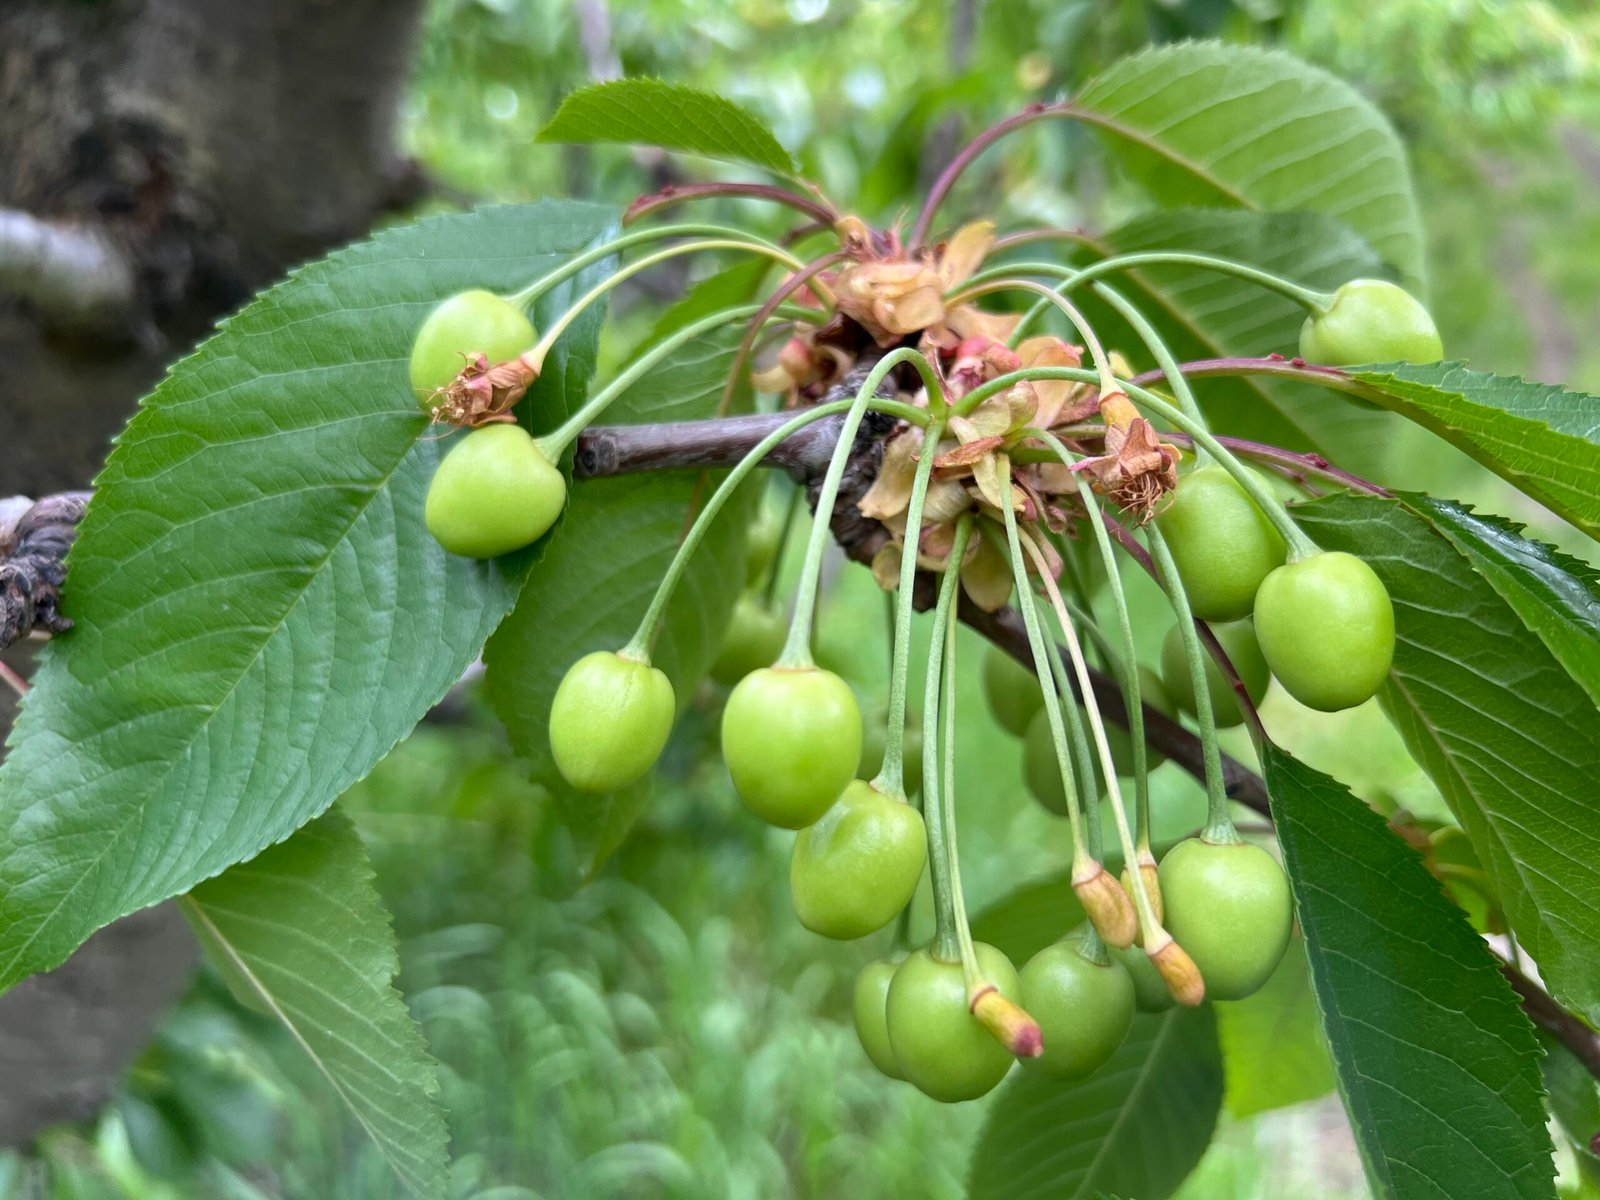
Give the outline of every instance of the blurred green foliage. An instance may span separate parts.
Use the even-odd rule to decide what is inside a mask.
[[[847,1025],[847,989],[871,950],[829,943],[801,929],[789,910],[786,836],[745,817],[712,754],[718,694],[699,695],[644,822],[597,883],[573,896],[570,849],[481,713],[457,727],[425,727],[345,801],[369,845],[400,938],[404,988],[439,1060],[454,1139],[456,1196],[490,1200],[574,1197],[956,1197],[982,1105],[942,1107],[872,1071]],[[1392,116],[1410,144],[1430,237],[1433,302],[1451,356],[1600,390],[1600,135],[1600,8],[1581,0],[1487,0],[1095,2],[1088,0],[726,0],[434,0],[405,112],[404,138],[437,178],[466,197],[513,200],[564,193],[622,202],[673,179],[737,176],[733,169],[623,148],[541,146],[533,138],[565,92],[601,74],[651,74],[724,92],[764,116],[830,197],[874,220],[892,220],[966,135],[1030,101],[1062,94],[1117,56],[1154,41],[1203,36],[1281,45],[1361,85]],[[383,1200],[395,1187],[286,1037],[206,978],[171,1020],[99,1123],[50,1133],[31,1156],[0,1156],[0,1197]],[[1064,827],[1025,798],[1017,746],[984,713],[975,671],[965,673],[959,794],[963,875],[974,909],[1063,863]],[[1365,1194],[1341,1116],[1326,1104],[1227,1124],[1181,1199]],[[1052,124],[991,153],[952,199],[951,214],[998,203],[1001,222],[1108,226],[1126,209],[1125,189],[1085,150],[1083,131]],[[1375,706],[1315,719],[1275,689],[1265,715],[1288,748],[1381,807],[1447,816]],[[822,614],[822,657],[845,668],[867,702],[884,694],[883,598],[864,571],[841,573]],[[1528,503],[1421,432],[1395,440],[1418,484],[1539,524]],[[1153,776],[1159,841],[1194,829],[1204,808],[1198,788],[1170,765]],[[772,230],[780,216],[752,203],[723,202],[702,211]],[[1130,582],[1137,620],[1160,633],[1160,597],[1142,578]],[[1231,731],[1227,748],[1248,759],[1246,735]],[[978,644],[963,636],[960,654],[975,664]]]

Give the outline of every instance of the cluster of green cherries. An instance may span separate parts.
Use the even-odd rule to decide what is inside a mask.
[[[1160,674],[1134,666],[1130,626],[1103,525],[1096,528],[1126,638],[1121,655],[1101,644],[1102,663],[1122,684],[1133,736],[1102,723],[1068,608],[1043,566],[1041,530],[1021,530],[1013,512],[961,515],[950,562],[959,564],[971,537],[986,536],[1008,552],[1031,651],[1029,667],[992,650],[983,664],[985,691],[998,722],[1023,739],[1025,779],[1039,802],[1073,820],[1073,885],[1088,921],[1017,969],[998,948],[971,941],[960,891],[953,795],[957,567],[944,572],[934,617],[924,706],[929,746],[906,698],[917,538],[904,538],[887,711],[866,721],[851,686],[813,661],[810,643],[823,549],[854,434],[869,407],[930,427],[928,411],[876,395],[889,369],[921,357],[901,348],[883,358],[855,399],[805,408],[749,453],[703,505],[631,640],[619,650],[588,653],[569,668],[552,699],[548,731],[555,764],[576,790],[606,794],[641,781],[662,754],[678,711],[674,687],[649,656],[671,594],[711,522],[775,445],[811,421],[841,413],[845,420],[818,499],[788,626],[772,597],[787,527],[760,522],[749,540],[751,589],[738,602],[713,676],[729,687],[721,723],[721,751],[740,799],[761,820],[796,833],[790,869],[794,907],[804,926],[832,939],[858,939],[899,922],[900,957],[868,964],[856,980],[853,1017],[864,1050],[881,1071],[945,1102],[972,1099],[994,1088],[1020,1057],[1033,1069],[1071,1080],[1097,1070],[1124,1040],[1136,1012],[1250,995],[1271,975],[1289,940],[1293,920],[1289,884],[1274,857],[1235,832],[1221,791],[1215,727],[1242,721],[1274,677],[1298,701],[1327,712],[1370,699],[1387,676],[1394,648],[1393,610],[1381,580],[1359,557],[1317,549],[1280,510],[1260,480],[1211,442],[1160,509],[1146,536],[1179,620],[1162,649]],[[425,503],[425,524],[447,551],[487,559],[530,545],[554,524],[567,498],[557,461],[582,426],[652,363],[625,374],[554,433],[537,439],[509,420],[472,428],[439,464]],[[1307,321],[1301,354],[1320,363],[1439,358],[1438,339],[1424,309],[1394,284],[1357,280]],[[516,300],[473,290],[446,300],[421,327],[410,367],[414,393],[428,407],[459,373],[467,347],[494,363],[521,356],[541,361],[560,326],[541,340]],[[1161,760],[1139,739],[1141,705],[1197,721],[1205,747],[1210,811],[1205,829],[1155,861],[1149,850],[1145,775]],[[1094,787],[1097,773],[1113,804],[1127,869],[1119,882],[1100,866],[1099,804],[1078,804]],[[905,913],[925,871],[932,871],[937,930],[926,948],[904,947]],[[1039,585],[1048,593],[1077,675],[1073,682],[1035,608]],[[1116,776],[1133,775],[1140,795],[1140,844],[1132,843]],[[933,454],[920,459],[906,527],[919,530]],[[1211,633],[1232,670],[1203,660],[1199,637]],[[712,324],[708,320],[680,334],[678,345]],[[1100,520],[1085,487],[1083,507]]]

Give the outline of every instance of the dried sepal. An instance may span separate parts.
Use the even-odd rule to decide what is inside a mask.
[[[1138,920],[1134,908],[1120,884],[1098,861],[1090,860],[1086,867],[1074,871],[1072,886],[1089,919],[1102,940],[1112,947],[1122,949],[1132,945],[1138,933]]]
[[[1158,926],[1156,931],[1147,938],[1146,954],[1161,976],[1174,1000],[1186,1006],[1194,1007],[1203,1002],[1205,995],[1205,984],[1197,966],[1192,959],[1166,931]]]
[[[435,392],[429,400],[434,422],[470,427],[511,420],[510,410],[523,396],[539,375],[540,365],[524,355],[512,360],[491,364],[484,353],[474,352],[464,356],[466,361],[461,371],[451,383]]]
[[[984,981],[974,992],[969,1001],[969,1008],[975,1018],[1013,1055],[1020,1058],[1038,1057],[1043,1051],[1042,1033],[1037,1021],[1020,1006],[1006,997],[991,983]]]

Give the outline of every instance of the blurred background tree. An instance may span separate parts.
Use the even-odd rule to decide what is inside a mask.
[[[940,1107],[871,1071],[848,1024],[848,988],[864,952],[808,935],[793,918],[787,893],[788,838],[747,819],[710,755],[718,696],[699,696],[649,811],[620,855],[581,891],[564,835],[472,705],[424,728],[345,800],[368,842],[401,939],[404,987],[439,1059],[454,1141],[456,1194],[481,1200],[581,1197],[957,1197],[982,1106]],[[432,0],[402,118],[405,147],[461,198],[512,201],[566,193],[621,203],[683,175],[684,163],[639,150],[536,145],[533,137],[571,87],[618,74],[655,75],[720,91],[762,114],[831,198],[873,220],[891,220],[966,135],[1030,102],[1066,92],[1108,62],[1147,43],[1202,36],[1283,47],[1356,83],[1391,116],[1410,145],[1430,240],[1431,302],[1450,354],[1492,370],[1600,389],[1600,137],[1600,10],[1582,0],[1394,0],[1382,5],[1261,0],[629,0]],[[391,1178],[286,1039],[204,975],[97,1122],[53,1130],[29,1153],[0,1156],[0,1198],[391,1197]],[[1267,1114],[1230,1117],[1181,1199],[1367,1194],[1340,1108],[1327,1098]],[[1057,830],[1023,792],[1017,746],[987,722],[974,679],[963,686],[974,752],[963,756],[963,872],[974,910],[1059,864]],[[1084,151],[1083,131],[1051,124],[1006,144],[965,181],[950,210],[1106,228],[1127,209],[1120,182]],[[1267,712],[1296,754],[1351,781],[1379,810],[1449,816],[1375,708],[1311,723],[1277,690]],[[1583,554],[1586,545],[1419,430],[1393,445],[1419,484],[1534,523],[1538,534]],[[829,597],[823,637],[866,697],[882,695],[885,666],[853,648],[878,643],[882,600],[865,572],[842,572]],[[1152,780],[1165,831],[1175,837],[1199,823],[1200,793],[1170,766]],[[765,209],[726,201],[746,225],[773,219]],[[632,297],[641,324],[652,297]]]

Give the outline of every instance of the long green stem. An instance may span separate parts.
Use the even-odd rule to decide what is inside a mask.
[[[1094,693],[1081,645],[1044,556],[1029,538],[1021,542],[1032,557],[1055,612],[1079,687],[1105,778],[1124,861],[1128,865],[1135,907],[1141,930],[1147,939],[1160,925],[1150,901],[1141,872],[1133,867],[1138,860],[1103,722]]]
[[[1182,581],[1164,538],[1155,523],[1145,525],[1145,533],[1161,583],[1172,604],[1184,650],[1194,695],[1195,715],[1201,738],[1208,809],[1206,836],[1209,841],[1237,841],[1228,809],[1215,718],[1206,677],[1206,656],[1195,625],[1194,618]]]
[[[1086,842],[1075,777],[1071,765],[1058,688],[1042,686],[1044,709],[1056,756],[1058,769],[1063,782],[1073,843],[1073,880],[1090,877],[1100,869],[1098,861],[1091,858]],[[1009,555],[1017,592],[1017,605],[1022,615],[1036,672],[1042,683],[1055,678],[1051,661],[1055,653],[1044,637],[1026,567],[1014,510],[1008,503],[1002,507]],[[1002,463],[1002,478],[1008,478],[1008,465]],[[1086,781],[1092,787],[1092,777]]]
[[[916,571],[924,506],[943,425],[937,420],[925,430],[908,504],[893,625],[893,642],[888,723],[883,764],[873,784],[890,796],[905,796],[903,770],[907,700],[906,696]],[[959,575],[961,563],[952,557],[948,568]]]
[[[626,280],[664,261],[688,254],[720,249],[736,249],[768,257],[799,271],[805,267],[801,261],[780,248],[742,238],[712,238],[692,241],[662,249],[621,267],[581,296],[556,319],[533,347],[522,355],[522,359],[536,368],[541,367],[550,350],[558,339],[589,305]]]
[[[1132,619],[1109,531],[1097,500],[1087,480],[1078,472],[1072,472],[1080,500],[1088,516],[1112,597],[1122,643],[1119,675],[1128,716],[1128,730],[1133,750],[1139,850],[1148,850],[1150,824],[1148,774],[1148,754],[1144,734],[1143,708]],[[1069,469],[1076,460],[1061,440],[1048,431],[1029,430],[1030,434],[1043,441]]]
[[[776,244],[737,228],[701,223],[686,223],[675,225],[649,228],[622,235],[603,244],[575,255],[515,293],[505,297],[509,302],[524,309],[551,288],[595,263],[636,245],[677,237],[710,237],[741,241],[748,244],[765,246],[773,250],[782,250]]]
[[[1333,295],[1295,283],[1272,273],[1239,262],[1205,254],[1185,252],[1152,251],[1113,256],[1099,261],[1082,270],[1078,283],[1083,284],[1116,272],[1144,266],[1188,266],[1199,267],[1246,280],[1294,300],[1316,314],[1325,313],[1333,302]],[[948,305],[957,304],[968,298],[974,288],[1016,270],[1007,263],[982,272],[965,281],[960,288],[945,300]]]
[[[895,367],[904,362],[926,361],[918,351],[903,346],[887,354],[872,368],[845,417],[837,443],[819,492],[787,640],[776,664],[780,668],[800,669],[814,665],[810,647],[812,620],[816,605],[822,558],[830,535],[832,516],[842,478],[854,446],[856,435],[869,402],[882,382]],[[935,396],[930,392],[930,406]]]
[[[943,630],[944,650],[941,674],[942,685],[939,750],[943,760],[943,787],[939,800],[944,836],[944,851],[947,856],[953,914],[965,982],[969,996],[974,995],[984,982],[977,960],[966,912],[959,865],[958,832],[955,808],[956,720],[956,698],[957,606],[953,603],[948,606]],[[959,576],[959,565],[955,564],[955,573]]]
[[[935,933],[929,949],[933,957],[948,962],[963,960],[962,945],[958,932],[946,828],[940,798],[941,777],[944,772],[936,746],[933,753],[924,753],[922,795],[935,914]],[[960,573],[959,569],[946,571],[941,581],[934,617],[934,635],[930,641],[924,692],[924,719],[927,727],[941,732],[941,699],[944,640],[942,632],[953,614]],[[971,516],[964,515],[958,521],[952,550],[963,555],[971,529]]]
[[[549,461],[556,462],[571,443],[615,401],[639,380],[654,370],[661,361],[685,344],[713,330],[748,317],[761,307],[751,304],[722,310],[675,331],[632,360],[626,369],[585,403],[559,427],[537,439],[538,447]],[[777,310],[772,316],[789,319],[805,311],[796,305]]]
[[[1278,499],[1265,486],[1257,475],[1244,466],[1236,456],[1219,442],[1199,423],[1194,421],[1179,408],[1146,389],[1125,380],[1118,380],[1117,385],[1135,401],[1188,434],[1198,446],[1203,446],[1219,464],[1229,471],[1273,523],[1288,544],[1290,562],[1303,560],[1320,552],[1316,545],[1293,520]],[[1098,373],[1081,368],[1041,366],[1026,368],[1000,376],[981,385],[965,396],[954,407],[954,416],[966,415],[984,400],[1022,381],[1039,380],[1063,380],[1098,383]]]
[[[735,465],[707,501],[678,548],[633,636],[621,652],[623,656],[647,662],[665,616],[665,611],[685,569],[716,517],[741,484],[772,450],[799,430],[819,420],[850,410],[857,402],[853,400],[840,400],[817,406],[800,413],[765,437]],[[907,418],[907,406],[891,401],[869,401],[868,405]],[[919,410],[910,410],[925,420],[927,416]]]

